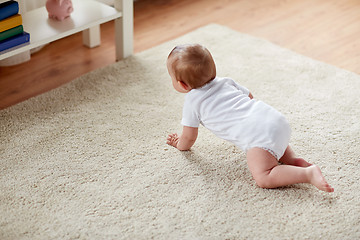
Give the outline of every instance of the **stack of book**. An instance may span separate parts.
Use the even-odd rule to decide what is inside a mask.
[[[21,15],[19,13],[19,5],[17,1],[10,0],[0,4],[0,51],[1,51],[20,45],[24,44],[29,42],[30,38],[30,34],[23,30],[22,19]]]

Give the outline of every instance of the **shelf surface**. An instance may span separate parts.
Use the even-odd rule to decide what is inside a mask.
[[[114,8],[100,2],[92,0],[72,0],[74,10],[69,17],[62,21],[58,21],[48,18],[48,13],[45,7],[40,8],[27,12],[22,15],[23,21],[24,31],[30,33],[30,43],[14,47],[0,52],[0,60],[4,59],[9,57],[31,49],[65,37],[92,27],[112,20],[121,17],[122,13],[118,11]]]

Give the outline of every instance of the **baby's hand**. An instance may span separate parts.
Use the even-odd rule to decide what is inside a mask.
[[[174,134],[169,134],[167,140],[167,144],[172,146],[176,148],[177,148],[177,144],[179,140],[179,138],[177,134],[178,133],[172,133]]]

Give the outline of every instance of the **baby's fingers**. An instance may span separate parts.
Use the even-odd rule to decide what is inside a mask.
[[[174,134],[169,134],[167,139],[169,140],[175,138],[179,137],[177,135],[177,133],[172,133]]]
[[[178,135],[175,133],[171,134],[169,134],[167,138],[167,142],[166,142],[167,144],[172,146],[176,146],[176,142],[178,138]]]
[[[174,142],[175,143],[174,139],[168,139],[166,143],[169,145],[174,146]]]

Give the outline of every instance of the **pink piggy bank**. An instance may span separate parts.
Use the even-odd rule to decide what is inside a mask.
[[[47,0],[46,5],[46,10],[47,8],[49,18],[55,19],[56,20],[61,21],[70,16],[71,12],[73,12],[72,0]]]

